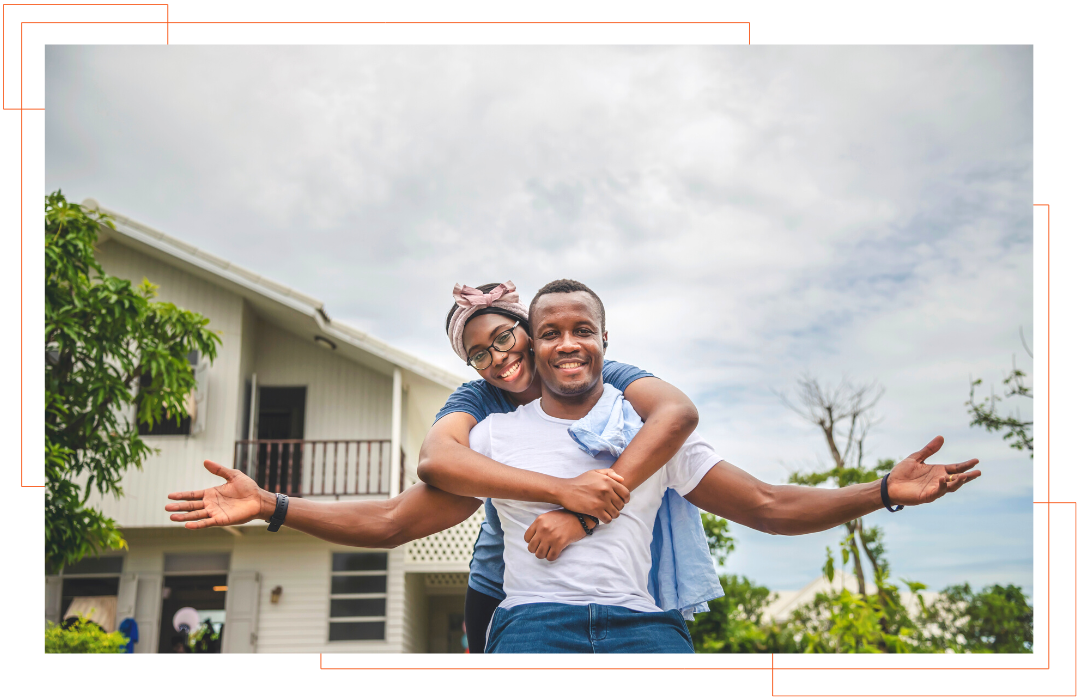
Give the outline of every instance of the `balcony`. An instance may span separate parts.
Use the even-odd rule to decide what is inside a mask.
[[[261,488],[295,497],[312,496],[390,496],[391,478],[397,478],[399,491],[405,487],[404,455],[402,451],[397,475],[392,475],[391,440],[315,440],[282,439],[278,440],[240,440],[235,443],[234,468],[243,471],[256,481]]]

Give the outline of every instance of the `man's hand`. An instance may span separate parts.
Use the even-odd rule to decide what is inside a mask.
[[[560,505],[567,510],[591,515],[606,525],[619,515],[619,511],[623,508],[630,498],[630,491],[621,483],[624,478],[611,469],[589,470],[575,478],[567,480],[560,493]]]
[[[215,526],[226,526],[243,524],[259,517],[265,510],[269,501],[270,514],[272,514],[274,497],[257,486],[256,482],[238,470],[228,468],[208,460],[203,465],[208,471],[225,479],[226,483],[220,486],[204,490],[169,493],[168,499],[182,502],[165,505],[166,511],[175,512],[170,517],[171,521],[184,522],[187,529],[198,529]]]
[[[553,562],[568,545],[584,538],[586,534],[576,515],[566,510],[555,510],[543,514],[537,517],[527,530],[524,537],[530,552],[540,559],[546,559]]]
[[[979,462],[976,458],[961,463],[946,465],[936,465],[926,464],[925,460],[937,452],[943,446],[943,437],[937,436],[921,450],[911,455],[897,464],[893,469],[888,480],[888,495],[893,504],[909,506],[932,502],[948,492],[955,492],[965,483],[974,479],[981,475],[980,470],[968,471]]]

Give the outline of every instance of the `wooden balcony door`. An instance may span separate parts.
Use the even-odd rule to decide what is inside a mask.
[[[257,439],[262,440],[304,440],[304,420],[306,396],[306,387],[263,387],[258,390],[258,424]],[[256,461],[257,476],[256,481],[270,491],[299,495],[301,488],[303,457],[303,443],[259,445]]]

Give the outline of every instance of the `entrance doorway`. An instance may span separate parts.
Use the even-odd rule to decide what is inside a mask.
[[[227,593],[227,574],[222,574],[208,575],[181,575],[165,577],[162,592],[161,622],[158,649],[158,653],[219,653],[221,649],[220,641],[225,621],[225,601]],[[173,618],[180,609],[187,607],[194,608],[198,614],[199,625],[186,634],[177,631],[173,625]]]
[[[304,439],[304,420],[306,397],[306,387],[259,387],[258,430],[257,439],[261,441],[299,441]],[[271,442],[259,444],[256,481],[269,491],[291,494],[299,494],[302,474],[303,456],[303,444],[299,442]]]
[[[468,647],[464,624],[464,608],[465,596],[457,594],[449,595],[432,595],[428,597],[428,619],[429,623],[427,651],[431,653],[464,653]]]

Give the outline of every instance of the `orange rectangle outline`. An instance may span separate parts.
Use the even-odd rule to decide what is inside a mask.
[[[1045,671],[1050,669],[1050,522],[1049,505],[1070,504],[1074,509],[1074,654],[1076,650],[1077,624],[1075,604],[1077,597],[1076,561],[1077,505],[1076,501],[1050,501],[1049,427],[1050,421],[1049,388],[1050,366],[1049,336],[1050,330],[1049,296],[1050,257],[1049,252],[1050,236],[1049,203],[1032,205],[1047,207],[1047,434],[1046,441],[1047,463],[1047,500],[1032,503],[1047,505],[1047,543],[1048,563],[1047,602],[1047,666],[1010,668],[932,667],[775,667],[775,654],[770,654],[770,667],[726,667],[712,668],[690,667],[636,667],[632,669],[617,667],[513,667],[487,668],[447,667],[327,667],[323,665],[323,653],[319,653],[319,670],[492,670],[687,670],[706,671],[769,670],[772,681],[776,671],[803,670],[931,670],[976,671],[1015,670]],[[168,4],[164,3],[167,9],[167,20],[163,22],[132,22],[110,21],[93,22],[25,21],[20,23],[20,107],[3,109],[20,112],[20,486],[24,488],[44,488],[44,485],[26,485],[22,483],[23,441],[23,376],[23,116],[22,111],[43,111],[44,108],[22,108],[22,26],[26,24],[165,24],[167,31],[170,24],[436,24],[553,24],[747,24],[749,45],[750,22],[727,22],[715,21],[693,22],[552,22],[444,21],[440,22],[358,21],[183,21],[173,22],[168,19]],[[1077,669],[1074,662],[1074,690],[1073,694],[1037,695],[990,695],[982,694],[960,695],[923,695],[901,694],[879,695],[777,695],[771,687],[772,697],[1076,697]],[[143,5],[159,6],[163,3],[7,3],[3,5],[5,16],[7,6]],[[4,32],[0,42],[0,51],[6,49],[6,16],[0,22],[0,31]]]

